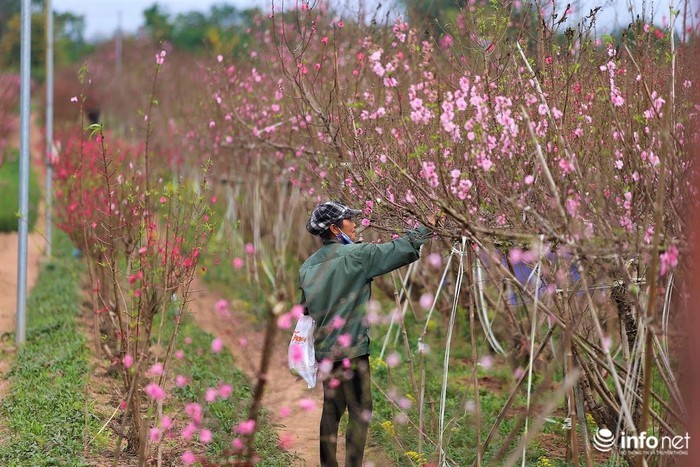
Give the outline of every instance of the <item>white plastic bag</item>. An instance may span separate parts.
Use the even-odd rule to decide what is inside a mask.
[[[315,359],[314,338],[315,322],[311,316],[302,314],[297,323],[289,345],[288,354],[288,359],[289,367],[292,373],[301,377],[306,381],[308,388],[313,388],[316,384],[318,364]]]

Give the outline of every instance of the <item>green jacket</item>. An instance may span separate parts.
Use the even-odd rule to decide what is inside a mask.
[[[374,277],[381,275],[413,262],[419,258],[419,249],[430,237],[430,230],[423,226],[415,230],[408,231],[406,235],[391,242],[380,244],[364,243],[345,245],[333,240],[325,240],[323,246],[306,260],[300,268],[302,300],[312,318],[316,321],[315,344],[316,359],[320,361],[325,358],[335,361],[361,356],[369,354],[369,325],[364,319],[365,307],[370,298],[370,284]]]

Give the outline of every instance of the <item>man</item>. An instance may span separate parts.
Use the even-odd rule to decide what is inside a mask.
[[[308,312],[316,321],[315,344],[316,360],[332,362],[332,370],[324,382],[324,401],[320,427],[320,457],[322,467],[338,466],[336,458],[338,424],[346,409],[350,412],[346,437],[346,467],[361,467],[372,407],[369,362],[369,325],[364,319],[365,306],[370,298],[370,284],[373,278],[418,260],[420,247],[430,238],[430,230],[422,226],[391,242],[382,244],[356,243],[355,219],[361,212],[337,202],[326,202],[316,207],[307,224],[307,231],[322,238],[323,245],[303,263],[300,269],[302,300]]]

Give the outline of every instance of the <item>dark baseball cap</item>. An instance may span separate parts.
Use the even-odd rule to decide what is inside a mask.
[[[332,225],[343,219],[349,218],[353,218],[361,214],[361,210],[352,209],[341,203],[333,201],[329,201],[317,206],[312,213],[306,227],[309,232],[314,235],[320,235],[328,229]]]

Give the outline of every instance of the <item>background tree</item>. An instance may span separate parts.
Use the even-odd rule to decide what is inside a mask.
[[[84,37],[85,23],[84,17],[68,12],[54,14],[54,27],[55,39],[54,44],[55,60],[57,65],[74,63],[91,51],[93,47],[86,42]],[[19,2],[7,0],[0,0],[0,69],[15,71],[19,70],[20,62],[21,34],[21,12]],[[31,65],[33,78],[42,81],[45,73],[46,37],[44,0],[32,0],[31,29]]]
[[[257,8],[241,10],[229,5],[213,5],[207,13],[192,11],[178,14],[172,18],[163,7],[156,3],[144,11],[145,29],[151,40],[157,43],[166,41],[172,44],[178,50],[195,54],[207,51],[228,56],[241,54],[248,46],[249,30],[255,17],[260,15],[261,11]]]
[[[172,38],[173,26],[169,19],[169,14],[163,10],[161,6],[155,2],[152,6],[144,10],[145,29],[152,39],[157,42],[167,41],[171,41]]]

